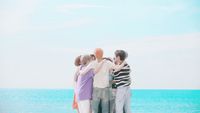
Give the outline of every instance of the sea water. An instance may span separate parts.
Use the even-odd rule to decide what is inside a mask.
[[[73,94],[73,90],[69,89],[0,89],[0,113],[77,113],[75,112],[77,111],[72,109]],[[131,100],[131,107],[132,113],[200,113],[200,90],[144,90],[134,89],[130,92],[132,93]]]

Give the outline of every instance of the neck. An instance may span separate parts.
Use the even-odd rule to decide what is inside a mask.
[[[89,63],[89,62],[85,64],[83,64],[83,67],[86,67]]]
[[[119,61],[120,66],[123,62],[124,61]]]
[[[96,60],[98,61],[99,62],[100,62],[104,59],[101,58]]]

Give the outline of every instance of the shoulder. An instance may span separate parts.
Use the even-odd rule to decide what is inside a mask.
[[[81,65],[76,67],[76,71],[80,70],[81,69]]]
[[[97,62],[95,61],[91,61],[90,64],[95,64]]]
[[[130,65],[126,63],[122,69],[124,71],[131,71],[131,69]]]
[[[130,65],[127,63],[125,63],[123,67],[126,68],[130,68]]]
[[[94,68],[97,64],[97,62],[95,61],[91,61],[89,64],[90,69],[91,68]]]
[[[111,61],[107,60],[105,60],[105,63],[108,64],[113,64]]]
[[[108,66],[115,66],[113,65],[115,64],[110,61],[107,60],[103,63],[106,64]]]

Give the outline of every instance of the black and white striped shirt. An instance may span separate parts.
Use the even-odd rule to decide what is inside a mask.
[[[117,88],[120,87],[130,86],[131,84],[131,79],[130,74],[131,70],[129,65],[127,64],[125,64],[123,68],[121,69],[122,70],[116,71],[112,74],[114,74],[114,80],[117,82],[115,84]]]

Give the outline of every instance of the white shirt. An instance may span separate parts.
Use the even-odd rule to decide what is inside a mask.
[[[101,88],[105,88],[109,86],[109,70],[113,68],[114,66],[114,64],[113,63],[109,61],[105,61],[102,66],[102,67],[99,71],[99,72],[95,74],[93,83],[93,87]],[[91,62],[91,67],[96,68],[100,66],[101,62],[96,61],[92,61],[94,62]]]

